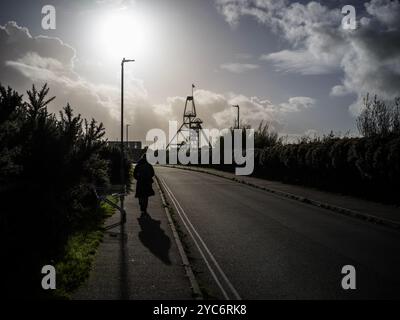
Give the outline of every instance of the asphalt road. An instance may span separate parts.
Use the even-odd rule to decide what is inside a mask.
[[[222,299],[360,299],[391,298],[400,299],[400,232],[278,196],[241,184],[211,175],[170,168],[158,167],[156,171],[175,211],[176,219],[186,235],[183,240],[188,244],[193,265],[201,285],[210,296]],[[353,265],[356,271],[356,290],[344,290],[341,283],[344,276],[341,272],[344,265]]]

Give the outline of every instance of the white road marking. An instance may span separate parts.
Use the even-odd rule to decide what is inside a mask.
[[[193,225],[190,221],[187,215],[177,199],[171,190],[166,183],[164,179],[160,178],[161,182],[165,188],[173,203],[185,227],[188,231],[200,253],[208,268],[211,274],[221,291],[225,298],[225,299],[230,300],[229,296],[221,283],[218,278],[205,255],[194,234],[196,235],[200,243],[208,255],[211,261],[226,284],[232,293],[235,299],[241,300],[241,298],[237,291],[232,284],[205,243]]]

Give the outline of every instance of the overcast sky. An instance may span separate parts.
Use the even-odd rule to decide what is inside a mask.
[[[363,95],[368,91],[389,99],[400,94],[400,5],[399,0],[343,1],[229,0],[144,0],[42,1],[2,0],[0,6],[0,83],[9,85],[23,93],[34,83],[38,85],[48,82],[52,94],[58,97],[51,107],[52,111],[59,111],[68,101],[76,111],[86,117],[104,122],[109,139],[115,139],[119,135],[120,62],[123,57],[136,59],[136,63],[126,64],[126,122],[131,124],[130,139],[144,140],[147,131],[153,128],[167,128],[168,120],[181,119],[186,95],[190,94],[192,82],[196,84],[195,97],[199,116],[209,128],[224,128],[232,125],[235,115],[231,104],[240,104],[243,120],[255,126],[262,120],[268,121],[281,134],[297,135],[349,131],[356,134],[355,117],[359,112]],[[341,10],[344,4],[353,4],[356,8],[358,26],[357,30],[344,30],[341,26]],[[56,7],[56,30],[43,30],[41,9],[46,3]]]

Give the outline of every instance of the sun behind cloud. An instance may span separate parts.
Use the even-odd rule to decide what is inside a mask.
[[[123,57],[143,57],[156,49],[155,45],[156,41],[155,36],[154,19],[142,12],[138,13],[126,8],[121,8],[110,11],[100,16],[95,23],[97,24],[95,39],[107,59],[120,59]]]

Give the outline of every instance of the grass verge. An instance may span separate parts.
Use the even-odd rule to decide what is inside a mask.
[[[89,276],[91,268],[97,249],[103,238],[104,232],[104,221],[115,213],[115,209],[105,203],[101,203],[99,208],[100,212],[99,216],[102,216],[103,218],[84,229],[71,235],[65,247],[64,254],[56,263],[55,268],[57,272],[57,276],[56,280],[57,284],[57,289],[53,291],[53,297],[56,299],[70,299],[73,292],[80,287]],[[116,201],[116,198],[110,197],[110,201]]]

